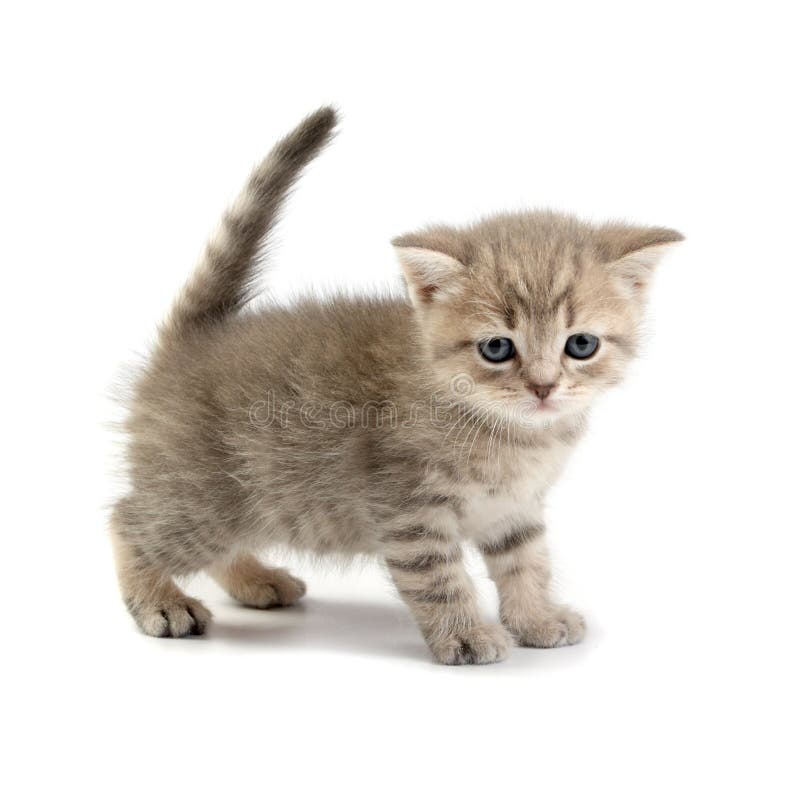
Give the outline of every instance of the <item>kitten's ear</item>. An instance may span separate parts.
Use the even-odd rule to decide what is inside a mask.
[[[409,243],[407,237],[398,237],[392,242],[404,273],[414,305],[426,305],[447,294],[453,287],[457,278],[464,270],[464,265],[457,259],[443,252]]]
[[[683,235],[677,231],[665,228],[646,228],[618,225],[608,225],[598,230],[597,237],[601,257],[609,271],[629,297],[639,299],[644,297],[655,268],[665,255],[684,239]]]

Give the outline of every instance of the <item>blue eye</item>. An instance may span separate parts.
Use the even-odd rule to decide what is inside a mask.
[[[511,339],[504,337],[498,337],[485,340],[478,343],[478,349],[481,355],[487,360],[494,363],[500,363],[508,360],[515,355],[515,348]]]
[[[586,359],[593,355],[597,350],[599,346],[599,340],[596,336],[586,333],[579,333],[571,336],[566,340],[565,350],[566,354],[575,359]]]

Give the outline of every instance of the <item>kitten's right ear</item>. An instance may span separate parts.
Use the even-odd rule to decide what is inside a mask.
[[[456,259],[442,252],[406,243],[406,237],[398,237],[392,242],[404,273],[412,300],[415,305],[422,306],[429,305],[452,289],[456,279],[464,271],[464,265]]]
[[[657,227],[643,227],[620,224],[608,224],[598,229],[596,236],[602,260],[606,262],[606,267],[622,291],[632,299],[642,300],[655,268],[664,255],[677,243],[683,241],[684,236],[676,230]]]

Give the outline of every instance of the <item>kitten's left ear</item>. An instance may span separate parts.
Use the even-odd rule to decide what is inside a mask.
[[[607,269],[631,298],[643,298],[656,266],[669,251],[685,238],[680,232],[665,228],[646,228],[618,225],[609,225],[597,230],[597,237],[601,257]]]

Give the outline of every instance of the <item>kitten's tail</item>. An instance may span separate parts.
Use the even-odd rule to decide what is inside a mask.
[[[284,201],[303,169],[331,140],[337,120],[336,109],[324,106],[308,116],[290,133],[276,144],[267,156],[254,170],[238,198],[225,214],[217,232],[208,243],[201,261],[174,304],[165,332],[179,334],[190,329],[209,325],[240,309],[253,295],[258,257],[266,244]]]

